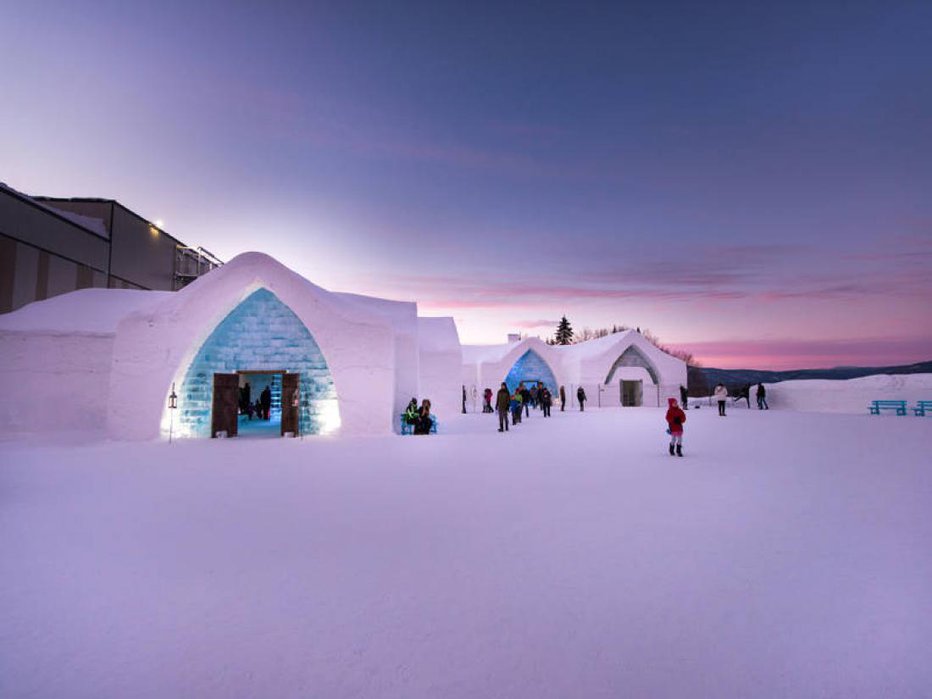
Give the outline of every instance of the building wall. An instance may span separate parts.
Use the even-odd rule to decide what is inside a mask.
[[[137,287],[156,290],[174,290],[174,267],[177,241],[117,203],[114,208],[111,233],[112,247],[110,272],[115,281],[127,282]],[[119,288],[117,282],[110,285]]]
[[[112,288],[166,290],[178,289],[175,274],[177,240],[154,226],[118,203],[110,200],[30,198],[0,184],[0,313],[10,312],[34,301],[82,288],[108,286]],[[200,269],[186,271],[207,272],[211,266],[205,263]]]
[[[35,204],[24,200],[0,188],[0,313],[10,312],[34,301],[81,288],[105,285],[108,253],[107,240]]]

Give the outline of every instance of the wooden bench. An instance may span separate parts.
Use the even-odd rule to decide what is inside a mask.
[[[404,413],[400,415],[401,435],[412,435],[413,433],[414,425],[408,423],[405,419]],[[437,433],[438,423],[436,416],[432,414],[430,415],[431,423],[430,433],[435,434]]]
[[[932,401],[919,400],[913,408],[914,414],[917,416],[925,416],[927,411],[932,412]]]
[[[895,410],[897,415],[906,415],[906,400],[874,400],[869,407],[870,414],[879,415],[882,410]]]

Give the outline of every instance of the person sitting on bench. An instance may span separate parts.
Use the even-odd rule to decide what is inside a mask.
[[[430,433],[432,423],[430,410],[431,404],[428,399],[424,399],[420,408],[414,430],[414,435],[426,435]]]

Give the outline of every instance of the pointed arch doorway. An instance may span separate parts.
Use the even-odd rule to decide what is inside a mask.
[[[275,436],[285,434],[300,435],[325,434],[339,427],[339,411],[336,389],[325,358],[310,332],[293,311],[268,289],[260,288],[243,300],[219,323],[196,353],[182,380],[179,395],[179,435],[193,437],[234,436],[240,434]],[[262,391],[267,387],[270,394],[265,427],[258,420],[250,429],[243,388],[250,383],[248,402],[254,406],[257,400],[262,403]]]
[[[504,380],[508,388],[512,392],[523,382],[527,387],[539,382],[546,386],[555,397],[558,392],[558,385],[549,364],[535,351],[531,349],[526,351],[512,366]]]

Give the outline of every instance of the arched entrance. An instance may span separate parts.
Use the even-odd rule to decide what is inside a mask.
[[[605,385],[610,385],[621,368],[634,367],[645,370],[654,386],[659,386],[658,376],[653,365],[638,347],[631,345],[614,362],[605,380]],[[619,388],[621,405],[627,407],[636,407],[644,404],[644,397],[643,378],[634,378],[630,376],[626,379],[622,377],[619,381]]]
[[[517,386],[523,381],[528,388],[533,383],[540,381],[549,389],[554,396],[558,395],[557,383],[553,373],[546,361],[534,350],[528,350],[514,363],[504,380],[510,391],[514,391]]]
[[[209,437],[220,431],[235,435],[241,415],[231,422],[230,410],[234,416],[242,410],[244,384],[251,377],[264,377],[263,386],[268,385],[271,395],[268,423],[274,417],[279,423],[281,433],[324,434],[339,427],[339,411],[334,383],[326,361],[317,343],[300,319],[268,289],[260,288],[241,302],[218,325],[200,348],[184,376],[178,395],[177,431],[180,436]],[[251,390],[250,403],[260,399],[260,390]]]

